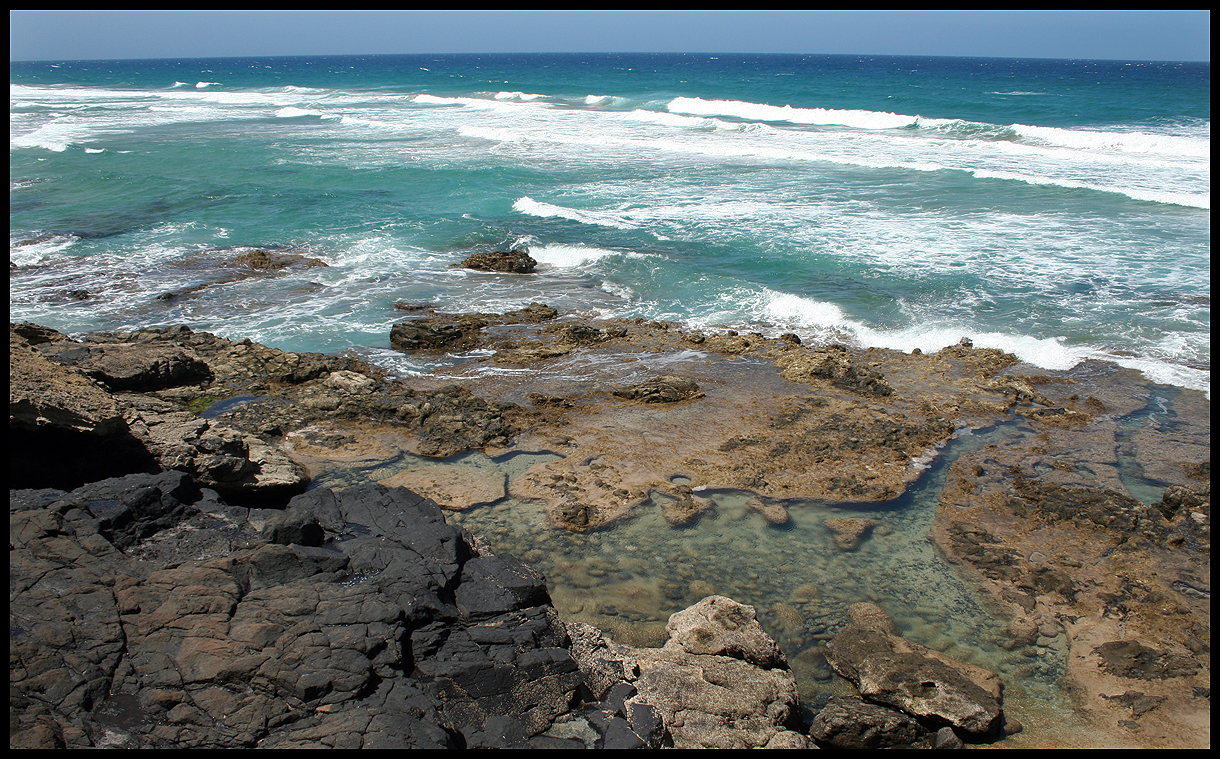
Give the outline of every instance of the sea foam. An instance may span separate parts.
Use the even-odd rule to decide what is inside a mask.
[[[605,212],[587,211],[572,209],[536,201],[528,197],[522,197],[513,203],[514,210],[529,215],[541,217],[552,217],[563,218],[584,223],[623,229],[636,228],[637,225],[617,215]]]

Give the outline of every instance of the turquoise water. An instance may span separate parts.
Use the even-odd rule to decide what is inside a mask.
[[[1139,369],[1156,382],[1204,390],[1210,385],[1210,64],[829,56],[606,55],[400,56],[10,64],[10,294],[10,318],[38,321],[70,332],[177,323],[292,350],[357,350],[405,375],[429,367],[387,348],[394,300],[428,301],[450,311],[514,309],[535,300],[603,316],[639,316],[892,348],[934,350],[967,335],[979,346],[1003,348],[1040,367],[1062,369],[1093,357]],[[330,266],[222,284],[167,303],[154,296],[203,284],[208,276],[182,262],[200,251],[287,246],[320,258]],[[511,246],[526,249],[542,264],[536,275],[505,277],[451,268],[472,250]]]

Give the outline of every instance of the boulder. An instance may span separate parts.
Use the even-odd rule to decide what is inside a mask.
[[[999,680],[995,674],[974,666],[957,662],[946,656],[906,640],[895,633],[893,624],[880,608],[870,604],[852,608],[853,624],[836,635],[827,646],[825,658],[838,673],[852,682],[866,699],[894,707],[916,717],[951,727],[978,738],[996,732],[1002,724]]]
[[[524,251],[494,251],[483,253],[476,253],[469,256],[461,263],[463,267],[481,271],[525,274],[533,272],[537,265],[537,261]]]
[[[853,696],[832,696],[813,720],[810,735],[820,743],[836,749],[877,749],[916,745],[925,740],[929,733],[915,718],[897,709],[868,702]]]
[[[629,682],[637,692],[625,703],[651,706],[662,720],[669,741],[676,748],[807,748],[808,740],[793,728],[798,719],[796,684],[776,643],[759,628],[752,608],[715,595],[670,618],[670,640],[661,648],[634,648],[613,643],[595,629],[581,624],[568,625],[572,641],[571,651],[594,695],[612,692],[616,685]]]
[[[616,397],[627,400],[634,400],[646,403],[672,403],[703,398],[704,394],[693,380],[674,376],[662,375],[627,387],[616,389],[611,393]]]
[[[868,656],[857,664],[859,693],[867,698],[893,706],[917,717],[933,719],[975,736],[983,736],[995,732],[1001,724],[1001,710],[997,699],[972,681],[960,670],[940,660],[919,652],[886,654],[880,653]]]
[[[709,654],[742,659],[764,669],[787,668],[787,661],[775,640],[765,633],[757,620],[754,608],[737,602],[724,596],[714,595],[703,599],[691,607],[671,615],[666,626],[670,639],[669,643],[690,654]]]

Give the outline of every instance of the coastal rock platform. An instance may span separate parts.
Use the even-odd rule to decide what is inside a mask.
[[[593,673],[572,650],[582,638],[558,621],[541,578],[470,536],[442,539],[430,576],[436,601],[368,599],[368,620],[291,619],[307,596],[310,616],[341,595],[399,583],[384,548],[352,553],[368,533],[407,546],[413,530],[313,502],[329,490],[305,488],[338,472],[383,473],[397,460],[436,501],[420,519],[436,525],[440,510],[515,498],[535,501],[554,528],[590,534],[657,507],[677,530],[701,518],[711,492],[743,492],[777,530],[803,501],[864,505],[896,502],[957,433],[1006,425],[1020,433],[960,455],[950,467],[930,538],[1009,618],[1010,646],[1034,656],[1066,656],[1066,687],[1078,695],[1078,746],[1203,746],[1210,742],[1210,402],[1197,392],[1175,391],[1173,417],[1158,417],[1147,385],[1135,372],[1097,365],[1055,375],[1035,371],[1002,352],[962,344],[928,355],[804,345],[788,337],[694,332],[656,321],[592,322],[533,306],[513,315],[420,315],[465,327],[463,341],[490,356],[405,382],[353,356],[294,354],[179,327],[91,335],[78,342],[36,325],[14,325],[10,333],[11,482],[24,494],[10,497],[11,577],[24,577],[13,612],[18,745],[372,745],[369,726],[393,745],[613,745],[592,726],[614,724],[625,745],[720,745],[706,735],[683,737],[676,724],[712,724],[701,706],[666,707],[639,694],[695,691],[641,674],[605,683],[579,720],[569,715]],[[1045,746],[1046,734],[991,715],[978,724],[907,713],[874,715],[895,745],[922,744],[944,724],[959,737]],[[722,745],[805,745],[786,686],[770,685],[768,704],[789,704]],[[455,663],[463,640],[511,647],[479,654],[516,664],[521,682],[545,682],[550,702],[500,681],[489,692],[467,675],[496,665]],[[487,484],[426,467],[467,451],[546,457]],[[122,494],[89,490],[99,479],[172,475],[186,480],[130,483]],[[683,657],[721,655],[683,650],[634,657],[692,673]],[[529,630],[529,646],[489,630],[498,614]],[[145,638],[165,646],[138,662],[126,652]],[[745,683],[745,678],[704,668],[703,681]],[[873,702],[890,698],[860,678],[857,693]],[[69,657],[65,642],[86,637],[97,645]],[[1137,469],[1157,491],[1139,490],[1129,474]],[[85,595],[67,603],[52,579]],[[856,734],[839,718],[825,736]],[[382,509],[398,495],[370,490]],[[850,701],[824,706],[863,715]]]

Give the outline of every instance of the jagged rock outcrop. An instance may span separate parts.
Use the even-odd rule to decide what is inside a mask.
[[[571,650],[595,695],[621,683],[630,683],[637,691],[626,703],[649,705],[660,714],[675,748],[805,748],[809,741],[795,729],[799,720],[795,681],[779,648],[755,621],[754,609],[720,596],[710,596],[687,610],[672,615],[667,626],[671,639],[661,648],[635,648],[616,644],[585,624],[568,625],[574,640]]]
[[[296,498],[286,512],[230,507],[181,472],[106,481],[72,491],[16,491],[10,499],[10,611],[11,745],[35,747],[455,747],[528,745],[571,707],[582,676],[567,651],[567,633],[551,608],[543,580],[511,556],[480,555],[466,531],[446,524],[438,506],[407,491],[370,487],[336,493],[322,489]]]
[[[179,405],[144,393],[211,381],[216,377],[206,361],[181,344],[155,340],[103,344],[77,343],[53,331],[14,327],[10,329],[10,439],[17,452],[11,459],[11,482],[15,487],[47,486],[72,488],[92,480],[138,472],[176,470],[193,473],[201,484],[238,499],[282,502],[303,490],[310,480],[304,468],[259,437],[212,420],[203,419]],[[36,335],[33,345],[22,334]],[[189,330],[177,334],[193,337]]]
[[[486,326],[486,321],[474,318],[463,320],[423,319],[409,320],[395,324],[391,329],[390,342],[392,349],[403,351],[446,349],[451,350],[468,350],[476,344],[479,330]]]

